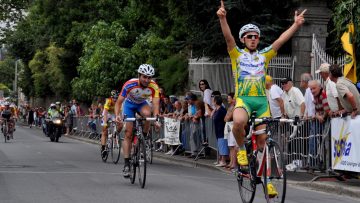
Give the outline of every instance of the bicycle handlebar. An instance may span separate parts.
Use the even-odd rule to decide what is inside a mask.
[[[133,122],[137,120],[139,120],[144,121],[142,120],[151,121],[157,121],[159,120],[158,117],[150,117],[144,118],[140,117],[142,118],[124,118],[123,121],[126,122]]]
[[[276,122],[285,123],[291,123],[293,128],[293,132],[292,133],[289,137],[289,138],[293,138],[296,134],[297,133],[298,125],[300,121],[300,119],[297,115],[294,119],[276,118],[266,118],[268,117],[262,118],[256,118],[252,117],[250,120],[251,123],[260,123],[267,124]],[[249,135],[247,137],[249,140],[253,132],[249,132]]]

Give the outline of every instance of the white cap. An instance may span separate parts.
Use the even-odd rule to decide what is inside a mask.
[[[314,72],[317,73],[317,74],[321,72],[325,72],[329,73],[329,70],[330,64],[326,63],[324,63],[320,65],[319,69]]]

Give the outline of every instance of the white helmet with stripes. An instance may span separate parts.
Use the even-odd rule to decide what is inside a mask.
[[[155,75],[155,71],[152,65],[148,64],[143,64],[141,65],[140,65],[138,69],[138,73],[151,77]]]

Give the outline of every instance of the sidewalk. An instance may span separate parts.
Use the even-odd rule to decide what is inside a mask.
[[[342,195],[354,198],[360,199],[360,179],[347,179],[344,181],[340,181],[335,178],[331,177],[326,177],[327,174],[323,173],[317,172],[311,174],[301,170],[296,172],[288,171],[287,174],[287,184],[292,186],[299,187],[335,194]],[[177,155],[171,156],[166,154],[162,152],[154,152],[155,161],[157,160],[179,165],[196,168],[196,167],[212,169],[213,170],[217,170],[230,175],[231,172],[222,167],[216,167],[213,163],[217,160],[206,158],[201,158],[196,161],[192,158],[188,158],[182,155]],[[66,137],[70,138],[75,139],[99,145],[99,141],[71,135]],[[316,177],[324,177],[317,180],[313,181]]]

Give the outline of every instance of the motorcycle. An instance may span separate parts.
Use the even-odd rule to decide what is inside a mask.
[[[64,120],[60,117],[54,117],[50,119],[48,119],[47,132],[51,142],[58,142],[63,132],[64,126]]]

